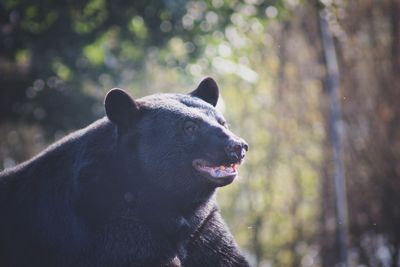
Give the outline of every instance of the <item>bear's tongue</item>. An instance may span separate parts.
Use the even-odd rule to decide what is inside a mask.
[[[212,167],[210,166],[200,166],[200,168],[210,174],[212,177],[219,178],[235,175],[237,174],[237,169],[236,171],[237,165],[238,164],[232,164],[229,166],[222,166],[224,165]]]

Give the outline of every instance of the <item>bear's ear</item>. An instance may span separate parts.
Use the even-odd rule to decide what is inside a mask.
[[[104,102],[106,114],[109,120],[116,125],[122,128],[127,128],[132,125],[133,122],[137,117],[139,113],[139,106],[124,90],[117,88],[112,88],[107,94],[105,98],[105,104]]]
[[[213,106],[215,107],[218,101],[219,95],[219,89],[215,81],[210,77],[206,77],[208,78],[203,79],[201,83],[199,85],[194,91],[189,94],[192,96],[194,96],[199,98],[207,102]]]

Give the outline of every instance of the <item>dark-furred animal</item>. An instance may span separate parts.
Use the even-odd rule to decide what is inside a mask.
[[[206,78],[190,94],[156,94],[134,100],[122,89],[112,89],[105,98],[106,116],[83,129],[69,135],[52,145],[32,159],[0,173],[0,267],[49,266],[140,266],[147,267],[176,266],[195,267],[222,266],[227,267],[248,265],[218,211],[214,197],[216,188],[230,184],[237,175],[237,167],[241,162],[248,148],[247,144],[228,129],[224,118],[220,112],[214,108],[218,101],[219,90],[213,78]]]

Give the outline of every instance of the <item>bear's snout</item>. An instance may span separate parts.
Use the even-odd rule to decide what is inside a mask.
[[[243,140],[230,140],[228,144],[225,149],[226,152],[230,160],[235,162],[236,161],[240,161],[244,158],[246,153],[248,150],[248,144]]]

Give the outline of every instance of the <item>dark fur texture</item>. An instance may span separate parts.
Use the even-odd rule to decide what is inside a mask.
[[[213,108],[218,99],[218,88],[213,80],[207,79],[191,95],[171,94],[160,94],[150,96],[134,101],[121,90],[111,91],[106,99],[106,117],[60,140],[32,159],[0,174],[0,266],[197,266],[248,266],[216,207],[214,193],[218,185],[200,175],[194,170],[191,162],[196,158],[202,157],[217,163],[229,161],[229,157],[224,149],[229,142],[244,142],[225,128],[223,116]],[[183,125],[189,120],[195,122],[198,127],[195,133],[187,134]]]

